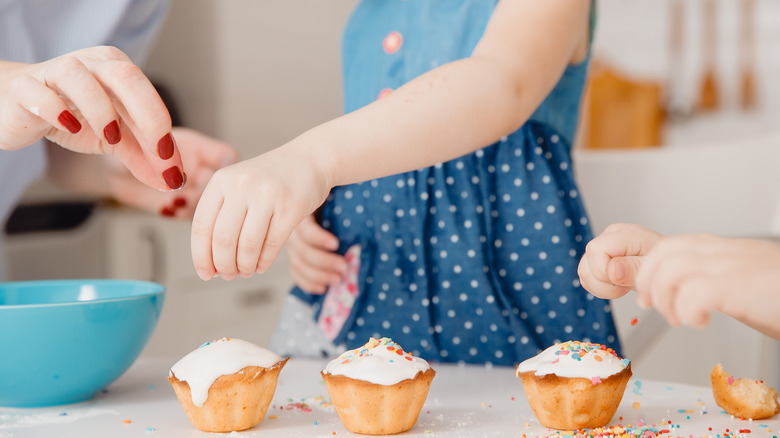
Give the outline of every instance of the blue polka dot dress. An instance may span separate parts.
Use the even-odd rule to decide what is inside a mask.
[[[355,282],[358,289],[342,327],[328,341],[350,349],[364,344],[369,337],[390,337],[406,349],[429,360],[514,365],[558,341],[577,340],[601,343],[619,351],[619,345],[608,301],[595,298],[579,286],[577,265],[592,234],[572,173],[570,151],[587,64],[569,66],[559,83],[526,124],[497,143],[451,161],[415,171],[333,189],[320,212],[320,223],[340,239],[342,253],[357,245],[360,249]],[[495,7],[496,0],[366,0],[357,7],[344,33],[343,64],[346,111],[364,106],[432,68],[469,55],[480,38]],[[311,308],[315,319],[321,315],[323,297],[295,289],[291,295]]]

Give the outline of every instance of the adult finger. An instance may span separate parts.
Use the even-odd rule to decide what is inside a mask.
[[[156,174],[159,188],[179,189],[186,181],[183,175],[181,157],[171,132],[172,128],[170,116],[162,100],[149,80],[135,64],[127,61],[103,61],[88,66],[112,97],[117,111],[131,130],[146,159]]]
[[[31,75],[21,75],[14,79],[10,87],[8,100],[0,123],[0,143],[3,149],[19,149],[43,137],[49,126],[62,131],[70,135],[79,132],[81,128],[81,124],[67,105],[64,99]]]
[[[100,83],[80,60],[74,57],[63,57],[48,65],[44,75],[47,86],[68,98],[92,129],[96,137],[102,140],[94,145],[98,151],[87,151],[102,153],[102,145],[116,145],[121,139],[121,132],[119,128],[119,118],[113,103]]]

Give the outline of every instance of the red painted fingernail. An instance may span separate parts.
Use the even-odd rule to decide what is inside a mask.
[[[181,187],[184,183],[184,178],[181,172],[178,167],[174,166],[164,171],[162,175],[168,186],[172,189],[177,189]]]
[[[178,197],[174,199],[173,203],[174,207],[179,208],[185,207],[187,205],[187,201],[185,198],[181,197]]]
[[[109,144],[114,145],[118,143],[121,139],[121,135],[118,123],[115,119],[105,127],[103,131],[104,136]]]
[[[81,128],[81,124],[71,112],[67,110],[63,110],[58,117],[58,121],[67,129],[74,134],[79,132]]]
[[[161,207],[160,214],[163,216],[171,217],[175,216],[175,211],[168,207],[163,207],[162,209]]]
[[[164,136],[158,141],[158,153],[160,158],[164,160],[170,159],[174,153],[174,141],[172,135],[169,133]]]

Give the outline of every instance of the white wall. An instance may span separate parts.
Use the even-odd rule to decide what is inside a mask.
[[[170,87],[179,105],[185,124],[225,140],[237,147],[245,158],[273,149],[313,126],[339,115],[342,109],[340,70],[340,41],[342,29],[356,1],[286,0],[235,0],[220,2],[209,0],[174,0],[170,14],[157,46],[145,66],[148,75]]]

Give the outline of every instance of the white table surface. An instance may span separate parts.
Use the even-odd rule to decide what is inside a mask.
[[[0,408],[0,438],[45,437],[196,437],[217,436],[196,429],[189,423],[166,377],[173,360],[141,358],[122,377],[94,399],[86,402],[55,407],[30,409]],[[518,437],[548,436],[556,432],[540,426],[527,403],[520,380],[515,377],[514,368],[433,364],[437,374],[433,381],[427,401],[415,426],[402,436],[447,437],[513,436]],[[671,430],[665,437],[723,437],[725,433],[753,438],[778,437],[780,415],[767,420],[741,420],[726,414],[715,404],[710,388],[642,380],[636,370],[618,410],[610,424],[636,425],[640,422]],[[321,396],[327,401],[327,392],[319,374],[326,361],[291,359],[281,373],[274,399],[263,422],[248,431],[220,435],[247,437],[356,436],[342,426],[335,412],[316,397]]]

